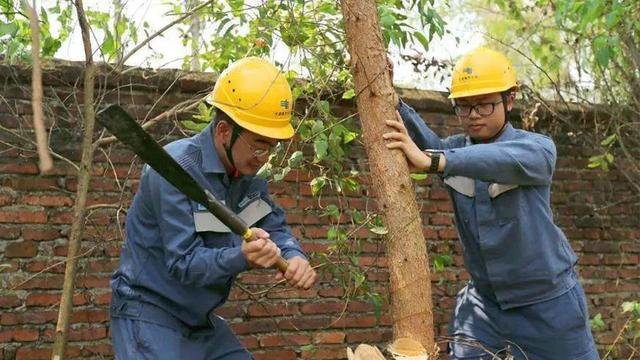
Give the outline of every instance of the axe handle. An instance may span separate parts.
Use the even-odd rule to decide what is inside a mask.
[[[220,219],[220,221],[230,228],[231,231],[242,236],[245,241],[253,241],[253,232],[243,220],[213,196],[209,191],[204,189],[207,199],[207,207],[210,212]],[[284,258],[279,257],[275,265],[283,274],[287,271],[288,263]]]

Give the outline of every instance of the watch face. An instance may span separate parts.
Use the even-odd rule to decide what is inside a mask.
[[[438,172],[440,159],[440,153],[434,153],[436,152],[429,154],[432,156],[430,156],[432,161],[429,170],[430,173],[434,173]]]

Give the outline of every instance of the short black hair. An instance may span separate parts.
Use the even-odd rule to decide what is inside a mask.
[[[220,121],[224,121],[228,123],[232,126],[235,125],[235,121],[232,120],[230,116],[223,111],[219,109],[216,108],[213,116],[212,123],[213,121],[213,126],[216,126]]]

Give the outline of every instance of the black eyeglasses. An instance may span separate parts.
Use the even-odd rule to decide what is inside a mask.
[[[467,117],[471,115],[472,110],[475,110],[478,115],[483,116],[488,116],[492,114],[495,110],[495,106],[503,102],[501,99],[500,101],[493,103],[481,103],[472,105],[462,104],[458,104],[454,105],[454,110],[457,116]]]

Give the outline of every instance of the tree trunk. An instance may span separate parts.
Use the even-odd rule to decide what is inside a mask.
[[[48,143],[43,110],[43,98],[42,73],[40,55],[40,45],[38,16],[36,4],[35,0],[33,0],[31,7],[25,0],[24,4],[30,17],[30,23],[32,42],[32,59],[33,63],[32,78],[32,102],[34,129],[36,136],[37,149],[39,157],[39,167],[41,174],[48,174],[53,168],[53,162],[50,154],[48,150]]]
[[[201,21],[200,16],[195,12],[191,20],[191,24],[189,28],[189,32],[191,37],[191,54],[190,71],[201,71],[201,68],[198,56],[200,52],[201,30]],[[185,6],[187,11],[191,11],[198,6],[198,0],[185,0]]]
[[[87,195],[90,181],[93,158],[93,134],[95,122],[94,93],[95,65],[92,59],[92,53],[90,41],[90,29],[84,12],[82,0],[76,0],[75,4],[82,34],[86,61],[86,66],[84,76],[84,136],[82,148],[82,156],[80,168],[78,175],[78,186],[74,211],[74,221],[68,239],[68,250],[63,289],[60,305],[52,355],[53,360],[64,359],[69,322],[69,318],[72,310],[77,260],[84,228]]]
[[[391,305],[394,339],[410,338],[421,343],[430,354],[435,349],[429,263],[418,209],[406,159],[400,150],[387,150],[381,135],[390,130],[384,120],[395,120],[395,108],[398,102],[386,64],[386,53],[384,49],[375,0],[341,0],[341,4],[356,90],[358,111],[370,165],[373,192],[388,232],[386,236],[386,252],[388,259],[390,278]]]

